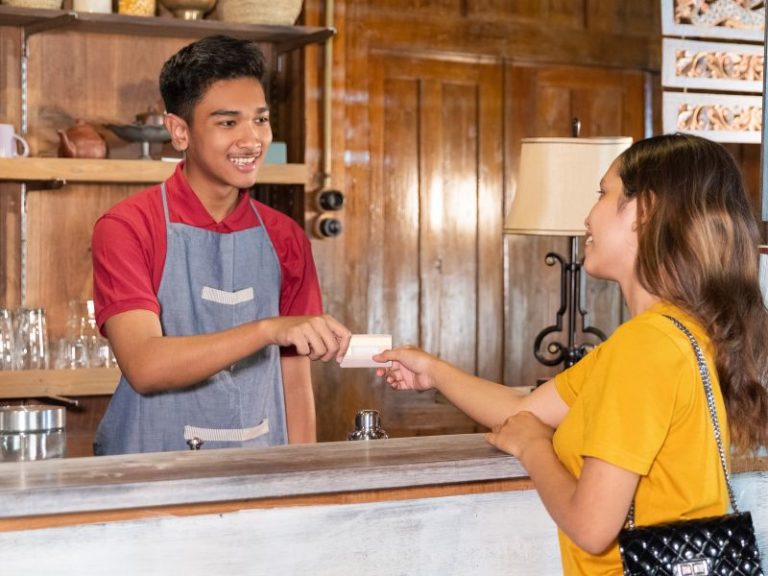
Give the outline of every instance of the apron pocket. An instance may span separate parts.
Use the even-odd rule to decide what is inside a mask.
[[[269,423],[268,419],[264,419],[261,423],[254,427],[246,428],[228,429],[205,428],[185,425],[184,429],[184,441],[196,439],[206,442],[238,442],[242,443],[250,441],[265,435],[269,433]]]

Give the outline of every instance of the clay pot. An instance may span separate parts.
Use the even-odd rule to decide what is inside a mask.
[[[107,146],[106,141],[95,128],[81,119],[77,119],[74,125],[65,131],[59,130],[60,141],[58,153],[59,157],[82,158],[105,158],[107,155]]]

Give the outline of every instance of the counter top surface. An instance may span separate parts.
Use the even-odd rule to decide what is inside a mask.
[[[517,459],[501,452],[486,443],[482,434],[470,434],[351,442],[337,442],[254,449],[240,448],[65,459],[0,464],[0,518],[210,502],[242,500],[447,484],[463,482],[526,478],[527,474]]]

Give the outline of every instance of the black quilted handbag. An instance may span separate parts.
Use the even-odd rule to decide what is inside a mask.
[[[685,333],[693,347],[705,389],[722,467],[724,472],[733,513],[720,516],[639,527],[634,526],[634,502],[630,508],[627,528],[622,529],[618,538],[625,576],[705,576],[710,575],[747,576],[763,576],[751,515],[749,512],[738,512],[725,457],[709,374],[701,349],[691,332],[675,318],[667,316],[680,329]]]

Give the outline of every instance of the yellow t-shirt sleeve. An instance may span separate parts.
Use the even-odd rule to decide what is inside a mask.
[[[681,375],[685,363],[676,346],[659,344],[670,336],[651,323],[638,323],[629,330],[619,329],[609,340],[584,359],[590,358],[591,362],[583,367],[576,365],[572,374],[565,373],[557,388],[566,402],[569,393],[580,395],[584,403],[582,456],[598,458],[641,475],[647,475],[670,429]]]
[[[600,354],[600,349],[603,345],[603,343],[590,352],[577,363],[563,372],[558,373],[555,377],[555,387],[562,400],[569,406],[573,404],[580,393],[583,385],[593,368],[593,364]]]

